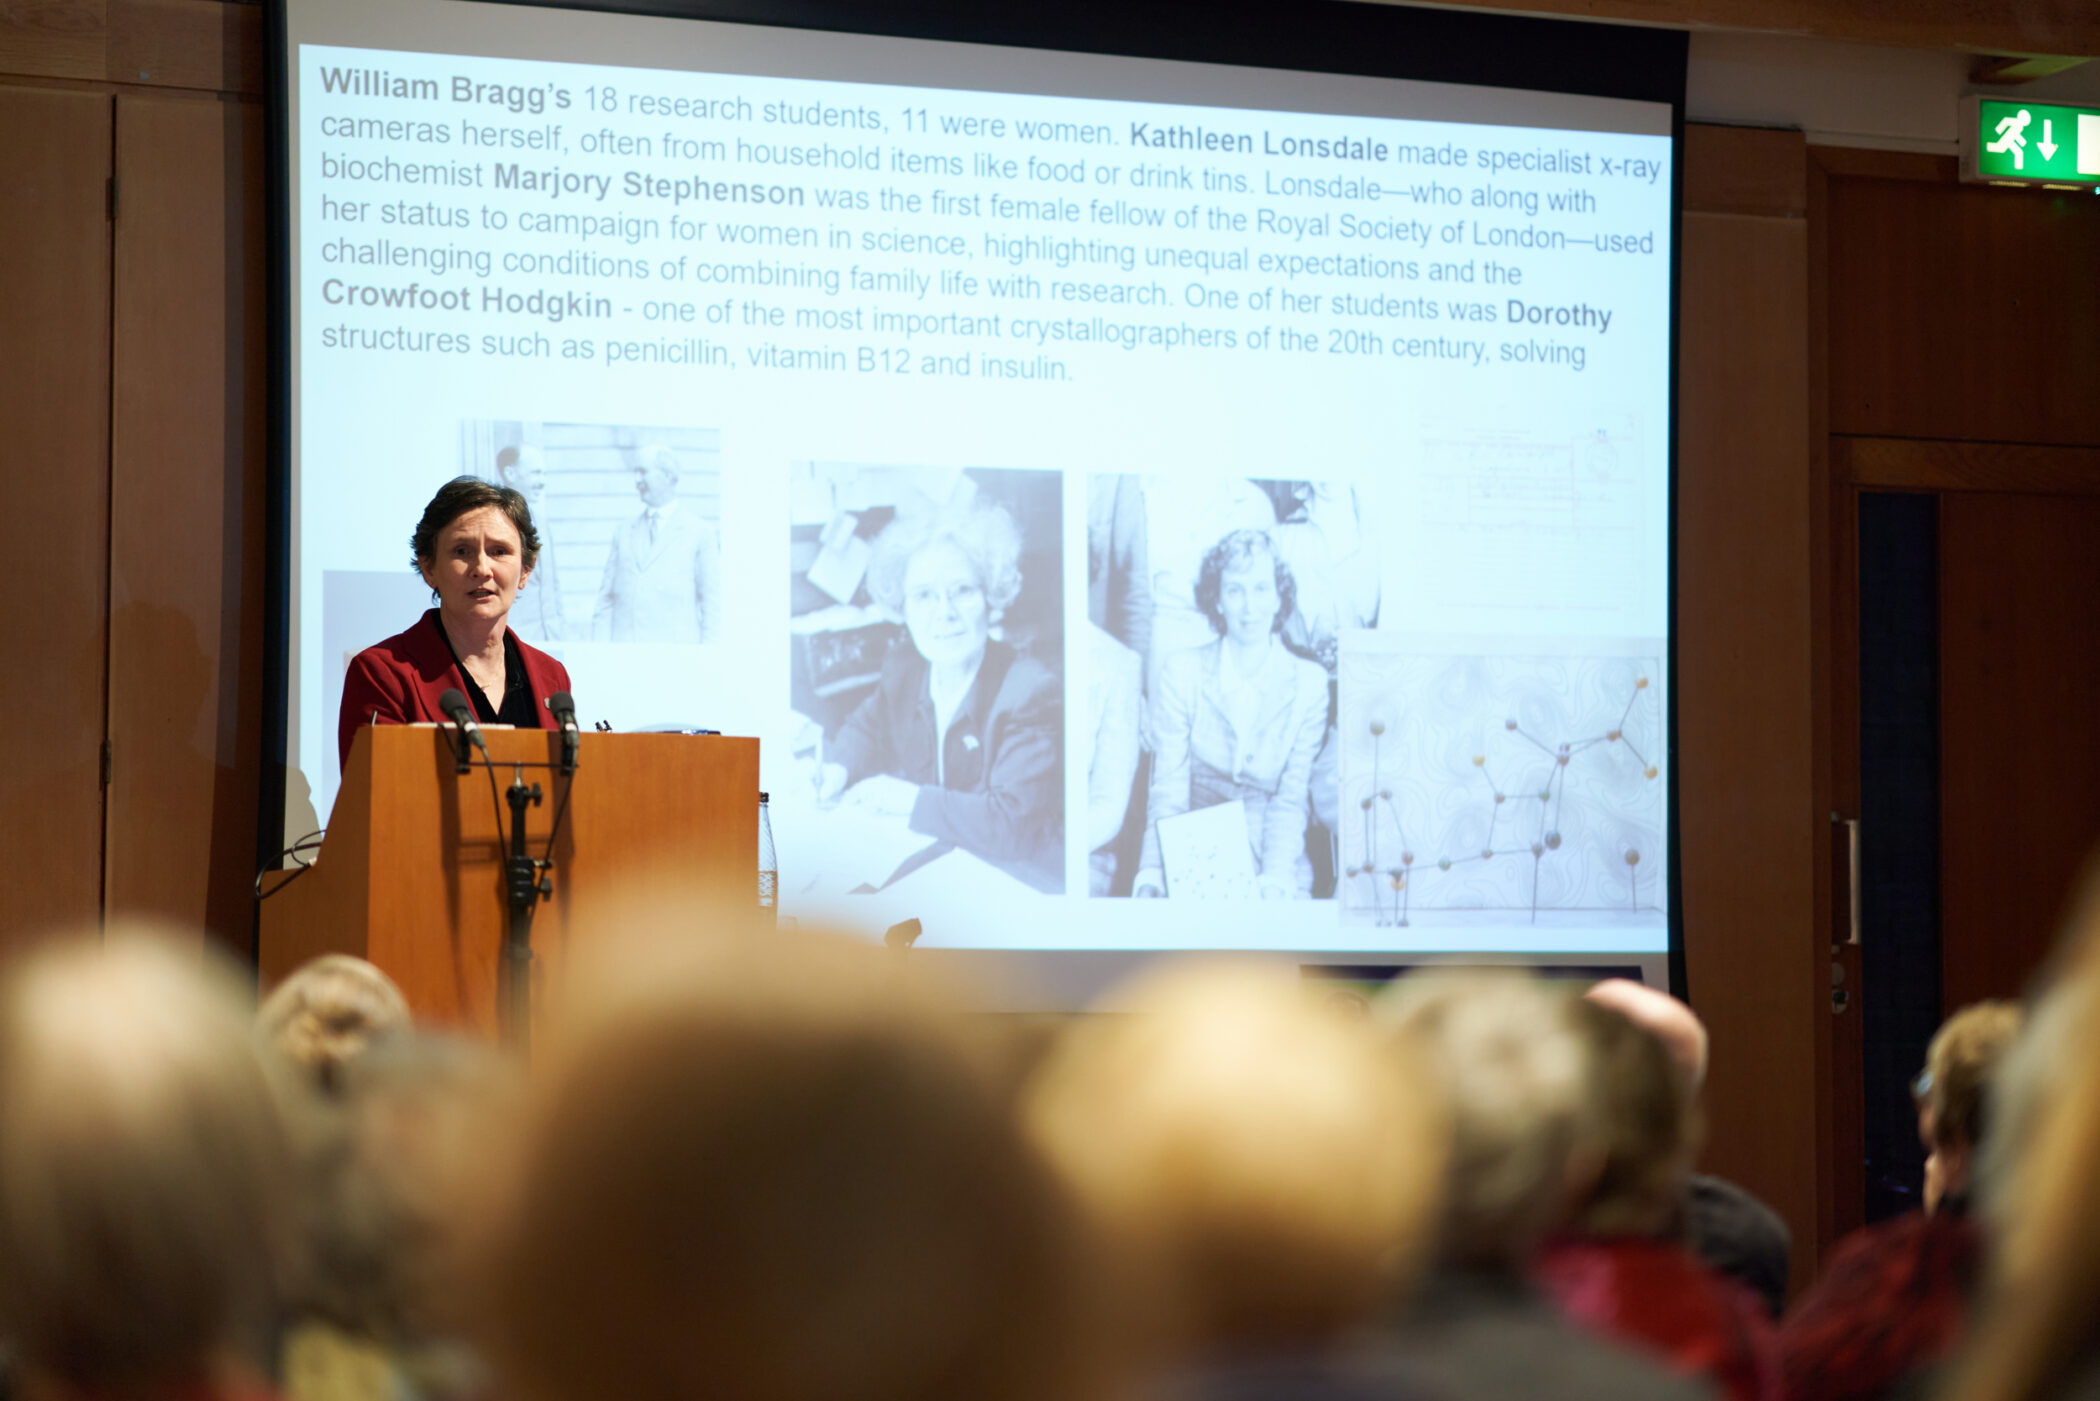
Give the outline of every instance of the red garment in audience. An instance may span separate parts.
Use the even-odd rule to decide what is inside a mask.
[[[1811,1290],[1788,1315],[1781,1329],[1781,1356],[1789,1401],[1834,1401],[1879,1396],[1894,1382],[1945,1355],[1958,1340],[1965,1324],[1969,1294],[1983,1255],[1975,1225],[1960,1215],[1913,1213],[1857,1231],[1841,1243]]]
[[[1680,1373],[1708,1378],[1732,1401],[1779,1401],[1781,1378],[1775,1333],[1757,1299],[1748,1290],[1706,1268],[1677,1243],[1643,1238],[1567,1236],[1550,1241],[1536,1264],[1537,1280],[1570,1319],[1609,1336],[1663,1355]]]

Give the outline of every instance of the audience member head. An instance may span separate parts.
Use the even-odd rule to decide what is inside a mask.
[[[1140,1266],[1176,1305],[1161,1323],[1175,1347],[1194,1350],[1315,1344],[1354,1322],[1420,1258],[1442,1182],[1448,1136],[1441,1096],[1410,1044],[1331,1011],[1292,971],[1217,963],[1173,969],[1114,998],[1115,1011],[1075,1022],[1040,1070],[1029,1097],[1028,1122],[1112,1237],[1139,1252]]]
[[[1680,1209],[1685,1180],[1697,1147],[1696,1116],[1684,1065],[1673,1058],[1661,1040],[1604,1001],[1586,997],[1570,1007],[1584,1046],[1587,1084],[1579,1133],[1595,1173],[1572,1204],[1568,1225],[1583,1234],[1648,1236],[1659,1233]]]
[[[2021,1008],[2009,1002],[1989,1001],[1963,1008],[1941,1026],[1929,1044],[1925,1066],[1913,1084],[1921,1141],[1928,1151],[1923,1202],[1927,1211],[1935,1211],[1944,1200],[1966,1200],[1972,1177],[1971,1166],[1986,1132],[1991,1086],[2001,1061],[2019,1033],[2022,1020]]]
[[[724,1395],[752,1401],[1050,1401],[1087,1392],[1093,1383],[1084,1242],[1060,1183],[1024,1138],[993,1071],[957,1019],[879,951],[784,935],[759,945],[739,938],[645,950],[627,947],[581,986],[538,1061],[521,1169],[485,1258],[491,1347],[508,1391],[528,1401],[668,1401]]]
[[[468,1288],[458,1227],[469,1215],[486,1163],[508,1144],[522,1088],[511,1063],[483,1043],[427,1034],[403,1034],[377,1043],[344,1068],[328,1131],[312,1138],[306,1167],[308,1266],[298,1304],[309,1313],[382,1342],[412,1344],[453,1335],[467,1322],[454,1307]]]
[[[2075,1367],[2092,1365],[2100,1338],[2100,1213],[2092,1208],[2093,1183],[2100,1180],[2100,1007],[2100,866],[2090,867],[2064,939],[2054,957],[2051,984],[2027,1019],[2027,1028],[2006,1057],[1984,1128],[1989,1174],[1985,1187],[1994,1229],[1993,1277],[1968,1345],[1944,1394],[1951,1401],[2040,1401],[2060,1393]]]
[[[1423,973],[1408,976],[1379,999],[1379,1018],[1415,1037],[1444,1083],[1454,1134],[1439,1255],[1447,1264],[1491,1268],[1519,1267],[1566,1206],[1585,1094],[1584,1048],[1574,1026],[1571,994],[1522,973]]]
[[[1706,1028],[1689,1006],[1668,993],[1629,979],[1615,978],[1597,982],[1583,995],[1591,1003],[1611,1009],[1658,1040],[1677,1067],[1691,1097],[1696,1098],[1705,1080],[1710,1042]]]
[[[239,982],[201,949],[137,929],[114,928],[46,945],[16,966],[0,985],[0,1331],[17,1347],[26,1375],[42,1386],[88,1394],[146,1396],[198,1387],[259,1357],[274,1314],[292,1230],[284,1142]]]
[[[366,960],[343,954],[325,954],[304,963],[284,979],[263,1001],[255,1019],[258,1031],[325,1090],[334,1091],[346,1064],[375,1040],[407,1029],[412,1017],[403,994],[384,972]]]

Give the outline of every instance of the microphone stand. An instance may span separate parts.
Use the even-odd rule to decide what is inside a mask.
[[[539,783],[525,784],[523,765],[517,765],[507,795],[512,829],[505,863],[508,918],[499,975],[499,1016],[504,1040],[522,1056],[529,1052],[531,1003],[532,924],[536,903],[551,896],[552,884],[540,873],[547,863],[531,857],[527,846],[526,819],[528,808],[540,805],[543,797]]]

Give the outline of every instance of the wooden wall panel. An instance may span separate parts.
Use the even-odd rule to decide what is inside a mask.
[[[0,5],[0,74],[261,95],[265,75],[261,5],[217,0],[8,0]]]
[[[2028,54],[2082,55],[2100,52],[2100,10],[2083,0],[1905,0],[1897,5],[1885,0],[1517,0],[1444,0],[1468,9],[1512,10],[1593,21],[1624,21],[1705,29],[1741,29],[1898,46]]]
[[[1446,0],[1455,7],[1575,18],[1798,35],[1901,47],[2064,55],[2100,53],[2100,9],[2082,0],[1910,0],[1899,6],[1884,0]],[[213,0],[8,0],[0,5],[0,73],[155,84],[258,95],[263,81],[261,5]]]
[[[215,0],[110,0],[110,38],[104,68],[109,81],[261,96],[266,73],[261,5]]]
[[[102,796],[100,783],[106,631],[109,392],[110,248],[106,195],[111,156],[111,99],[98,94],[0,87],[0,386],[0,464],[4,464],[6,502],[0,520],[0,594],[7,602],[0,635],[19,668],[0,694],[0,729],[10,748],[0,768],[0,850],[7,862],[0,904],[0,944],[60,922],[92,919],[100,909]]]
[[[2060,444],[2100,444],[2100,396],[2093,380],[2100,349],[2100,202],[2090,193],[2032,192],[1916,181],[1847,178],[1830,182],[1829,269],[1833,314],[1830,335],[1830,429],[1839,434]]]
[[[1815,983],[1817,999],[1829,998],[1830,1015],[1818,1020],[1818,1155],[1825,1174],[1818,1190],[1818,1243],[1822,1251],[1864,1223],[1866,1172],[1865,1113],[1866,1018],[1861,947],[1851,944],[1855,895],[1850,856],[1861,808],[1859,768],[1857,501],[1849,487],[1840,489],[1832,460],[1828,392],[1831,307],[1829,289],[1829,166],[1804,144],[1805,206],[1809,242],[1807,294],[1811,513],[1811,583],[1819,622],[1812,664],[1822,735],[1816,753],[1816,812],[1830,817],[1817,882],[1828,967]]]
[[[1795,1234],[1794,1281],[1811,1278],[1818,1258],[1820,1038],[1827,1042],[1827,979],[1818,986],[1827,939],[1818,880],[1827,880],[1826,813],[1817,810],[1815,644],[1813,464],[1811,458],[1807,228],[1802,219],[1688,212],[1683,222],[1677,539],[1680,841],[1687,970],[1691,1000],[1713,1034],[1707,1167],[1744,1185],[1781,1211]]]
[[[103,78],[108,36],[106,0],[22,0],[0,7],[0,73],[76,79]]]
[[[115,389],[112,413],[109,735],[113,756],[107,831],[109,912],[158,914],[211,930],[244,952],[250,947],[261,740],[266,385],[264,119],[258,105],[197,98],[126,95],[116,99],[116,158],[121,198],[115,229]]]
[[[2100,732],[2091,719],[2100,686],[2100,498],[1961,492],[1942,494],[1940,505],[1940,673],[1942,1001],[1946,1012],[1981,998],[2018,996],[2053,944],[2075,876],[2100,835]]]
[[[1809,164],[1804,137],[1797,131],[1688,123],[1685,128],[1683,199],[1686,209],[1704,213],[1728,213],[1801,218],[1807,214]]]
[[[1860,488],[1936,492],[1969,491],[2083,495],[2100,494],[2100,446],[2073,447],[2008,443],[1923,440],[1900,438],[1839,438],[1832,439],[1833,467],[1848,485]]]

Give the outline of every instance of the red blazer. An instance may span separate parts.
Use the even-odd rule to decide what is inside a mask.
[[[339,763],[345,767],[356,730],[369,723],[392,724],[446,721],[438,700],[448,688],[466,692],[466,681],[437,622],[437,609],[431,609],[411,628],[357,654],[347,673],[339,719]],[[520,639],[517,644],[534,701],[533,712],[542,729],[550,726],[543,702],[550,694],[571,689],[570,677],[562,663]]]

